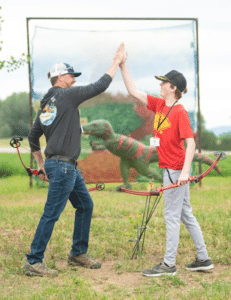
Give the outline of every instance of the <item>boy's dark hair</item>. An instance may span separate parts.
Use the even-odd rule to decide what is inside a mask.
[[[177,88],[175,92],[175,96],[177,100],[181,99],[182,97],[182,93],[184,93],[184,94],[187,93],[187,88],[185,88],[183,92],[182,92]],[[174,88],[174,86],[175,85],[171,84],[171,88]]]

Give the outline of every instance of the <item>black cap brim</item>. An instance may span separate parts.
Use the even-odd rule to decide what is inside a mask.
[[[77,77],[81,75],[83,73],[70,73],[68,74],[73,74],[75,78],[76,77]]]

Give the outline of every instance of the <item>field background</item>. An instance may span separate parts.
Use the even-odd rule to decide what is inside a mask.
[[[29,189],[29,178],[25,175],[25,171],[18,160],[17,154],[1,153],[0,168],[11,171],[11,176],[0,178],[0,299],[170,299],[231,299],[231,291],[231,198],[230,174],[231,164],[231,155],[219,163],[222,173],[221,177],[213,170],[202,182],[202,186],[194,185],[191,189],[191,202],[194,213],[202,229],[209,255],[215,265],[215,270],[206,273],[186,271],[185,265],[195,259],[195,250],[190,235],[182,224],[181,229],[177,259],[177,275],[172,277],[167,276],[160,278],[146,278],[141,275],[142,270],[153,266],[162,261],[165,250],[165,227],[163,215],[164,199],[162,198],[149,224],[146,235],[143,255],[131,261],[131,255],[134,244],[128,240],[136,237],[136,227],[139,223],[143,213],[145,197],[118,193],[114,191],[118,184],[106,184],[105,190],[91,192],[95,204],[91,228],[89,254],[103,262],[101,270],[90,270],[79,267],[75,268],[67,266],[67,256],[70,250],[74,218],[74,209],[68,204],[56,225],[45,254],[45,260],[48,266],[59,270],[59,276],[55,278],[31,278],[24,275],[21,268],[25,253],[29,252],[29,248],[46,200],[47,187]],[[148,183],[134,183],[133,188],[139,190],[147,190]],[[23,160],[29,163],[29,154],[22,154]],[[203,170],[207,169],[206,165]]]

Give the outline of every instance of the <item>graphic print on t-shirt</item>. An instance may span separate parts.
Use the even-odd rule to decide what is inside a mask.
[[[158,125],[158,124],[161,124],[160,126],[158,130],[159,133],[162,134],[164,130],[170,128],[172,124],[171,123],[167,117],[165,120],[163,119],[165,118],[165,114],[158,112],[157,112],[155,116],[154,123],[154,130],[157,131]],[[163,120],[165,121],[162,124],[161,123]]]
[[[53,97],[51,97],[43,109],[43,110],[39,117],[42,124],[46,126],[51,125],[54,121],[56,117],[57,113],[57,108],[55,104],[56,99]]]

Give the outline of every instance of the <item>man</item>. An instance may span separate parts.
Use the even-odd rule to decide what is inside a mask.
[[[76,210],[73,237],[73,245],[68,260],[69,264],[79,265],[84,267],[97,269],[102,265],[87,254],[91,219],[93,208],[93,202],[82,177],[77,167],[77,160],[81,150],[81,130],[78,107],[83,102],[105,91],[111,82],[124,55],[124,46],[122,43],[118,48],[110,68],[97,82],[86,86],[73,87],[76,78],[82,74],[74,72],[74,69],[67,64],[59,63],[54,65],[48,74],[51,81],[52,87],[41,101],[41,105],[36,119],[28,137],[31,149],[39,167],[44,173],[38,176],[44,180],[49,180],[49,189],[44,211],[37,228],[31,247],[31,252],[27,255],[27,259],[24,266],[24,272],[30,276],[57,276],[59,271],[48,268],[43,261],[45,250],[51,236],[55,223],[64,209],[68,199]],[[45,151],[46,159],[44,163],[40,148],[39,139],[43,133],[45,135],[47,144]]]
[[[134,98],[144,103],[149,109],[155,113],[154,128],[153,127],[154,138],[152,138],[152,145],[157,148],[159,159],[159,167],[163,169],[163,182],[164,186],[177,181],[179,186],[178,188],[168,190],[164,191],[165,205],[164,213],[165,217],[167,242],[166,243],[166,251],[163,262],[149,269],[143,271],[143,275],[155,277],[165,274],[172,275],[176,275],[176,268],[175,264],[180,232],[180,220],[184,223],[187,229],[190,233],[197,251],[197,259],[186,267],[191,271],[202,270],[208,270],[214,268],[211,259],[209,259],[201,230],[199,225],[196,219],[193,215],[189,199],[189,185],[188,181],[191,165],[195,150],[195,144],[193,132],[190,125],[188,114],[182,105],[178,104],[178,100],[182,97],[182,93],[187,93],[186,80],[182,73],[175,70],[169,72],[163,76],[155,76],[160,82],[161,89],[160,94],[161,98],[150,96],[143,92],[137,90],[132,78],[125,66],[126,54],[120,66],[125,84],[129,94]],[[187,145],[187,149],[184,148],[184,140]]]

